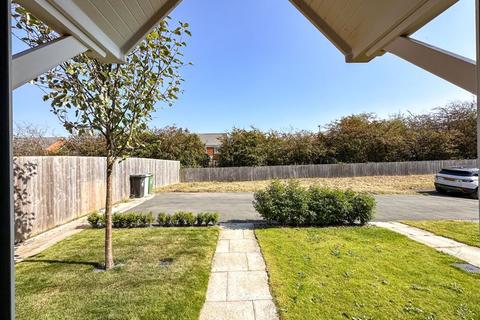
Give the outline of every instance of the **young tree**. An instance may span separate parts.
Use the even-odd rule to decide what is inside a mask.
[[[176,100],[183,80],[179,73],[179,69],[186,64],[182,60],[182,50],[186,45],[183,39],[186,35],[190,35],[188,24],[180,22],[177,27],[169,28],[168,19],[164,19],[127,57],[125,64],[104,64],[85,54],[81,54],[38,77],[34,82],[45,91],[44,100],[49,100],[53,111],[70,133],[81,134],[100,134],[105,140],[106,149],[105,254],[105,269],[110,269],[114,265],[112,249],[112,175],[116,161],[128,154],[138,134],[146,129],[157,102],[161,102],[169,106]],[[32,47],[56,38],[58,35],[22,8],[17,6],[14,11],[14,17],[19,38]]]

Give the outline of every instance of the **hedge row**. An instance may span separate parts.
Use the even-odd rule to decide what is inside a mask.
[[[219,214],[215,212],[203,212],[196,214],[190,212],[182,211],[178,211],[172,215],[164,213],[159,213],[157,217],[157,223],[161,226],[195,226],[193,225],[201,226],[216,225],[219,220]]]
[[[295,180],[288,183],[283,183],[279,181],[274,181],[265,190],[254,193],[254,206],[258,213],[268,222],[275,222],[281,225],[300,226],[326,226],[348,224],[358,224],[362,225],[370,221],[373,217],[375,205],[375,199],[370,194],[324,188],[318,186],[314,186],[307,189],[302,187]]]
[[[215,225],[218,223],[219,217],[218,213],[214,212],[203,212],[196,214],[184,211],[178,211],[172,215],[164,213],[159,213],[156,220],[159,226],[163,226],[167,227],[172,226],[195,226],[193,225],[202,226]],[[147,227],[153,225],[155,221],[153,213],[126,212],[124,213],[116,213],[112,215],[112,226],[115,228],[126,228]],[[88,215],[87,221],[94,228],[103,228],[105,225],[104,215],[97,212]]]

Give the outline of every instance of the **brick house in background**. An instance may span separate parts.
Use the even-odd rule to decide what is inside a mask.
[[[205,144],[206,153],[209,157],[210,161],[209,162],[209,166],[216,166],[218,161],[219,150],[221,143],[221,139],[227,135],[224,133],[204,133],[202,134],[197,134],[202,142],[203,143]]]

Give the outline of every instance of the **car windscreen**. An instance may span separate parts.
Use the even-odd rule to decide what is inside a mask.
[[[478,173],[469,171],[456,170],[448,169],[442,169],[439,173],[443,174],[459,176],[478,176]]]

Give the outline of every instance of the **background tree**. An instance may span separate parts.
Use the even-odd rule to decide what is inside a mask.
[[[265,165],[268,155],[266,147],[266,135],[257,128],[253,127],[249,130],[234,128],[221,140],[221,145],[219,149],[219,166],[258,166]]]
[[[180,128],[173,126],[166,126],[168,127],[146,131],[140,135],[138,141],[140,146],[132,154],[132,156],[150,158],[172,160],[180,161],[181,165],[185,167],[199,167],[206,166],[208,159],[206,154],[205,147],[198,135],[190,132],[186,129]]]
[[[112,249],[112,181],[114,166],[118,159],[128,154],[138,134],[146,129],[157,101],[171,106],[180,91],[181,79],[179,70],[183,65],[181,49],[187,45],[182,38],[185,34],[189,35],[188,24],[180,22],[178,27],[170,28],[166,18],[127,56],[125,64],[104,64],[85,54],[81,54],[38,77],[34,82],[45,91],[44,100],[50,100],[53,113],[57,115],[68,132],[80,134],[91,133],[100,135],[105,139],[106,151],[106,187],[105,218],[106,222],[105,235],[105,268],[110,269],[114,265]],[[32,47],[56,38],[57,34],[22,8],[16,6],[14,17],[17,29],[23,32],[17,36]]]
[[[14,156],[44,156],[48,155],[47,149],[52,139],[47,139],[47,129],[37,126],[30,124],[16,124],[13,136],[13,152]]]
[[[107,157],[107,152],[106,141],[104,137],[100,135],[92,135],[85,134],[81,135],[72,135],[67,138],[64,144],[57,153],[57,155],[78,156],[84,156]]]

